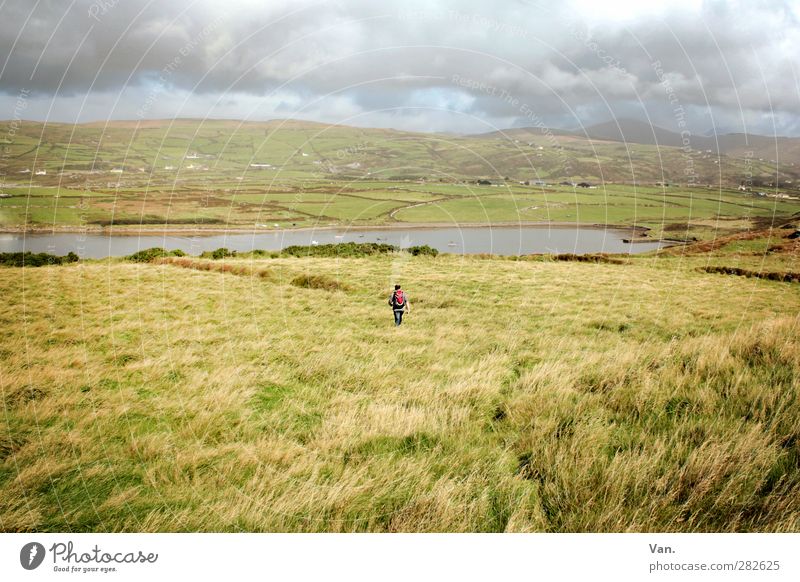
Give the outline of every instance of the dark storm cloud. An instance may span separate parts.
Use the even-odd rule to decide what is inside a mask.
[[[644,3],[622,2],[617,13],[587,1],[558,4],[509,0],[505,2],[374,2],[366,0],[288,2],[178,0],[170,2],[79,0],[73,3],[17,1],[4,2],[0,16],[0,54],[8,57],[0,75],[1,107],[23,90],[32,92],[32,112],[70,120],[102,111],[102,102],[110,103],[106,116],[122,117],[193,114],[237,116],[238,111],[255,111],[261,117],[296,115],[330,121],[349,118],[388,126],[398,119],[413,129],[469,130],[482,125],[525,125],[532,112],[551,123],[577,127],[621,115],[647,118],[670,129],[678,105],[696,122],[739,131],[766,131],[774,121],[780,130],[797,131],[800,100],[794,59],[800,50],[800,24],[790,2],[671,2],[642,9]],[[432,124],[436,112],[453,111]],[[75,104],[93,103],[78,113]],[[418,115],[427,106],[431,115]]]

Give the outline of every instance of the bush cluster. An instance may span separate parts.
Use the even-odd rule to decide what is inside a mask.
[[[159,258],[174,256],[181,257],[186,256],[185,252],[179,249],[168,251],[160,247],[154,247],[139,251],[124,258],[129,261],[138,262],[151,262]]]
[[[217,260],[229,257],[237,256],[237,251],[234,250],[232,251],[224,247],[216,249],[212,251],[206,251],[200,254],[200,258],[208,258]]]
[[[438,250],[427,245],[422,245],[420,246],[413,246],[406,249],[406,251],[410,253],[414,256],[431,256],[435,257],[439,254]]]
[[[299,257],[303,256],[326,257],[359,257],[383,254],[387,254],[399,251],[399,248],[393,245],[378,243],[359,243],[350,242],[346,243],[330,244],[308,246],[300,245],[295,245],[287,247],[280,252],[285,256],[295,256]]]
[[[18,252],[11,253],[0,253],[0,265],[12,267],[37,267],[51,265],[58,265],[77,262],[79,258],[73,251],[64,256],[58,256],[46,253]]]

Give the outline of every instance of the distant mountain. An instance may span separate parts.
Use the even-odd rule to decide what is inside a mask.
[[[612,141],[672,147],[679,147],[683,146],[681,135],[663,128],[639,121],[622,119],[599,124],[588,127],[581,131],[574,131],[575,135],[586,137],[595,140]],[[707,138],[703,138],[699,136],[692,136],[701,141],[694,149],[706,149]]]
[[[730,133],[731,134],[699,135],[691,134],[686,137],[692,150],[707,151],[739,158],[750,158],[768,161],[794,162],[800,164],[800,138],[762,136],[754,134]],[[663,147],[685,147],[684,137],[679,133],[636,120],[624,119],[590,126],[584,130],[584,136],[590,139],[652,145]]]

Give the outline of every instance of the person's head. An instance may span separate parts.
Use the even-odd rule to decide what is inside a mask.
[[[401,289],[401,285],[397,284],[395,284],[394,288],[395,290],[399,290]]]

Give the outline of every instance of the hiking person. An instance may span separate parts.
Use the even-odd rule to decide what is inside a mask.
[[[409,304],[407,296],[399,284],[395,284],[395,289],[389,299],[388,303],[392,307],[396,326],[400,326],[402,322],[403,312],[409,312]]]

